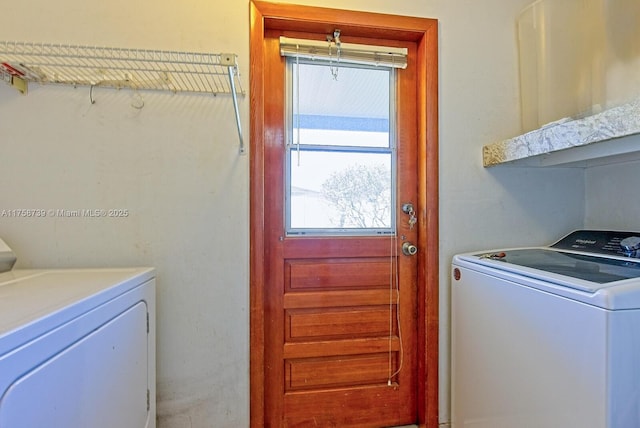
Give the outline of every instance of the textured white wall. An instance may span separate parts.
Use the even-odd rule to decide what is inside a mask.
[[[606,229],[636,231],[640,232],[640,201],[638,197],[638,189],[640,189],[640,175],[638,171],[640,167],[640,162],[627,162],[590,168],[585,171],[586,195],[586,202],[585,227],[597,229]]]
[[[161,428],[248,426],[248,156],[239,156],[231,99],[224,97],[144,93],[145,108],[132,109],[130,90],[95,89],[96,104],[90,105],[88,88],[33,86],[25,97],[0,84],[0,208],[126,208],[130,214],[125,219],[51,218],[29,220],[0,218],[0,235],[19,253],[19,267],[149,265],[158,267],[158,409]],[[486,170],[481,167],[481,146],[487,143],[516,135],[520,129],[515,17],[528,0],[488,0],[481,3],[461,0],[413,0],[402,2],[383,0],[311,0],[303,4],[436,18],[440,20],[440,86],[441,388],[441,421],[448,421],[448,318],[449,262],[456,252],[505,246],[549,243],[570,229],[583,226],[584,186],[582,170],[497,168]],[[237,52],[244,86],[248,90],[248,2],[137,0],[103,2],[27,0],[12,4],[12,14],[0,14],[0,40],[41,41],[169,50]],[[248,97],[240,101],[244,127],[248,129]]]

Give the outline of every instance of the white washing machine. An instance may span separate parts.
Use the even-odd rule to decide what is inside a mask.
[[[486,251],[454,256],[452,267],[452,428],[639,428],[640,423],[640,233],[631,232],[583,230],[574,232],[549,247]]]
[[[155,274],[152,268],[108,269],[12,270],[0,274],[0,427],[5,428],[155,428]]]

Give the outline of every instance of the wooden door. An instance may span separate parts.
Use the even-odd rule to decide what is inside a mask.
[[[424,111],[419,95],[424,89],[421,71],[422,41],[401,39],[400,44],[409,49],[409,66],[398,73],[396,86],[397,106],[396,204],[395,234],[383,236],[288,236],[285,232],[285,116],[285,62],[279,53],[278,36],[297,35],[289,20],[283,28],[265,29],[263,20],[261,29],[259,106],[251,105],[262,109],[252,124],[252,387],[252,425],[274,427],[382,427],[416,423],[437,424],[437,336],[437,291],[436,283],[424,284],[436,278],[437,263],[437,240],[427,232],[438,230],[427,225],[427,199],[437,201],[437,195],[425,196],[425,170],[430,162],[424,162],[426,130],[420,116]],[[252,22],[265,17],[258,12],[274,7],[281,11],[283,7],[256,2],[252,6]],[[406,243],[415,243],[419,246],[418,256],[404,255],[401,247]],[[408,214],[401,209],[404,203],[412,203],[415,210]],[[354,31],[357,43],[370,35]],[[303,8],[308,12],[327,13],[327,9]],[[398,39],[390,38],[383,41],[398,45]],[[416,223],[409,222],[415,214]],[[422,379],[429,376],[429,384]]]

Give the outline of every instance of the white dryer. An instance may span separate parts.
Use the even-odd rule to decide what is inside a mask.
[[[640,234],[631,232],[581,230],[572,233],[550,247],[485,251],[454,256],[452,268],[452,428],[638,428],[640,422]]]
[[[155,428],[155,274],[152,268],[108,269],[13,270],[0,274],[0,428]]]

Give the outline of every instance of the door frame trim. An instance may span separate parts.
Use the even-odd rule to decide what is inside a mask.
[[[438,428],[438,387],[439,277],[438,232],[439,228],[438,163],[438,21],[434,19],[401,16],[287,4],[280,4],[254,0],[250,2],[250,273],[250,427],[263,427],[265,422],[264,387],[265,330],[264,325],[265,303],[265,237],[264,233],[265,197],[264,135],[278,130],[265,128],[264,110],[268,101],[265,95],[264,51],[265,31],[270,30],[290,30],[331,34],[337,25],[347,35],[411,41],[417,43],[417,91],[416,95],[418,119],[418,208],[417,216],[418,238],[418,284],[425,285],[418,288],[418,374],[419,378],[417,396],[419,426],[427,428]]]

